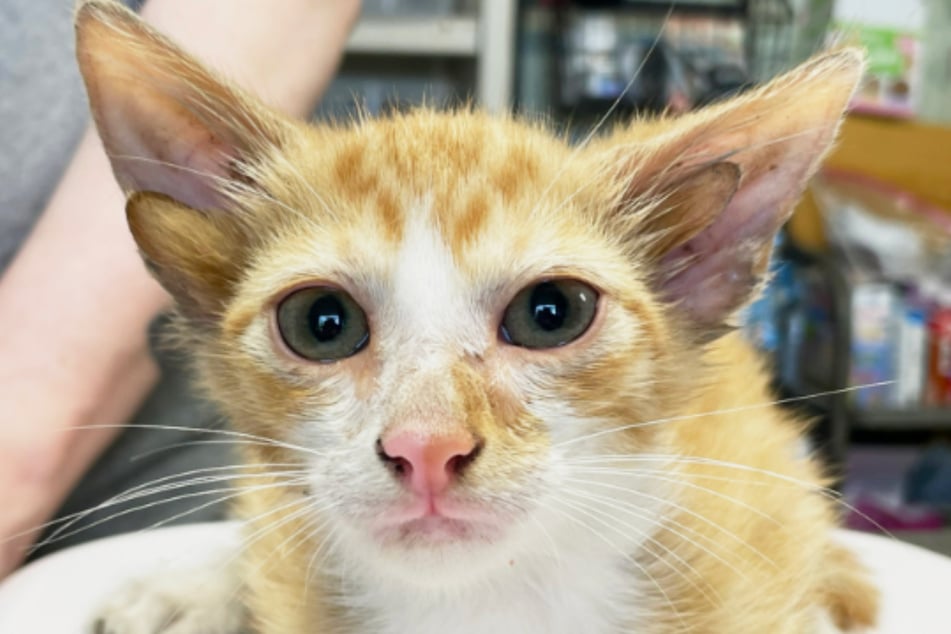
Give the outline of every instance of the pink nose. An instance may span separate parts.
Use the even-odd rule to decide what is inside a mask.
[[[478,446],[473,437],[467,433],[461,431],[457,434],[434,437],[408,433],[400,433],[382,439],[380,445],[382,460],[392,464],[396,472],[412,490],[423,496],[434,496],[446,490],[452,481],[475,457],[478,451]]]

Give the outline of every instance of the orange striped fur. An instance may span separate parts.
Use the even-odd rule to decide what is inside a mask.
[[[858,564],[832,540],[836,514],[817,461],[801,452],[804,424],[774,404],[763,363],[731,327],[764,278],[771,240],[829,146],[863,65],[851,51],[825,56],[756,91],[683,118],[637,121],[581,145],[570,145],[541,125],[465,110],[446,113],[428,109],[341,125],[307,125],[281,117],[211,74],[122,9],[101,1],[85,3],[79,13],[79,55],[96,118],[120,181],[130,190],[129,224],[149,267],[178,300],[183,334],[207,390],[239,431],[261,439],[242,450],[252,478],[235,511],[249,523],[242,577],[251,624],[260,634],[442,632],[818,633],[824,613],[846,630],[874,623],[876,599]],[[463,433],[480,440],[480,451],[459,475],[446,499],[482,518],[448,539],[381,527],[405,506],[408,494],[380,462],[375,441],[396,432],[424,435]],[[325,285],[345,291],[367,314],[370,336],[365,350],[329,364],[305,361],[283,344],[275,316],[280,300],[300,286]],[[565,345],[537,350],[512,345],[499,335],[506,308],[520,291],[542,279],[581,279],[599,293],[596,315],[583,334]],[[296,464],[307,477],[290,481],[267,465]]]

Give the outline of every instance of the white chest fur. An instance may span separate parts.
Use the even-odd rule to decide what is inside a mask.
[[[421,591],[417,588],[382,587],[366,591],[358,601],[357,610],[371,616],[366,631],[381,634],[579,634],[604,634],[629,633],[637,612],[633,576],[626,562],[615,554],[603,553],[594,557],[575,554],[565,556],[557,563],[549,559],[534,561],[513,561],[509,569],[493,576],[491,580],[451,593]]]
[[[448,568],[467,567],[475,579],[463,581],[446,574],[446,569],[429,571],[425,565],[412,566],[413,574],[423,577],[429,572],[446,575],[446,585],[417,584],[407,579],[405,566],[396,573],[379,566],[373,557],[351,559],[342,577],[354,584],[343,592],[363,625],[358,631],[373,634],[645,634],[653,608],[645,595],[654,581],[634,559],[656,527],[656,518],[661,516],[661,502],[671,497],[668,486],[651,486],[628,477],[611,502],[621,508],[637,508],[637,514],[592,512],[592,505],[568,496],[541,500],[537,514],[514,529],[510,537],[475,554],[463,552]],[[578,494],[603,494],[603,490],[586,491],[578,487]],[[606,484],[616,484],[609,475],[598,478]]]

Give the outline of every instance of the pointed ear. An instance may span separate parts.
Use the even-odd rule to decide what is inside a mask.
[[[116,1],[92,0],[81,4],[76,15],[77,55],[94,119],[120,185],[127,191],[149,191],[162,193],[195,210],[221,208],[228,203],[221,190],[230,180],[245,177],[240,168],[280,144],[283,132],[280,118],[236,88],[218,78]]]
[[[173,294],[182,313],[197,321],[209,321],[219,314],[239,271],[246,243],[245,220],[233,203],[234,192],[256,187],[253,175],[261,172],[258,167],[282,145],[288,123],[242,92],[219,79],[120,4],[106,0],[89,0],[80,5],[76,18],[77,55],[89,98],[91,109],[118,182],[131,195],[126,207],[130,227],[144,258],[158,280]]]
[[[628,153],[621,176],[621,213],[634,250],[651,262],[657,290],[664,299],[672,303],[701,339],[712,339],[731,325],[736,313],[754,297],[766,274],[774,235],[789,217],[807,182],[834,141],[842,116],[864,69],[863,55],[854,50],[845,50],[813,60],[753,92],[675,121],[648,125],[648,133],[662,131],[645,139],[643,128],[620,133],[608,142],[623,143]]]

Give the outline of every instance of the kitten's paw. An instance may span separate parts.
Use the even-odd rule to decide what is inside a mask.
[[[878,615],[880,598],[878,590],[871,583],[864,567],[850,551],[838,545],[831,545],[826,562],[827,578],[822,591],[823,604],[832,620],[840,632],[863,632],[875,626]]]
[[[179,572],[138,581],[124,588],[100,609],[89,630],[93,634],[235,634],[241,630],[243,616],[236,579],[229,574],[209,571]]]

